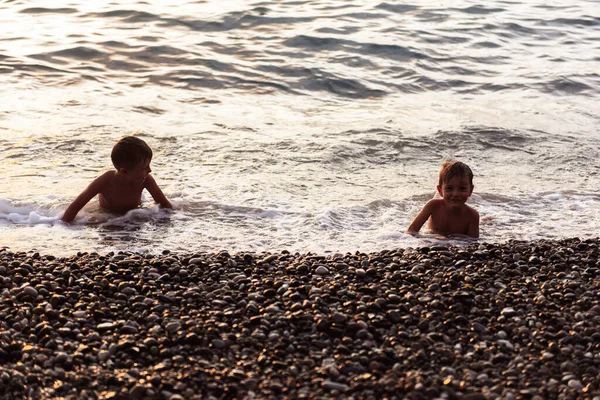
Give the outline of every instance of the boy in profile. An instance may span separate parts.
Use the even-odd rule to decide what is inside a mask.
[[[111,160],[116,170],[106,172],[94,180],[68,207],[61,218],[65,222],[71,222],[77,214],[94,196],[98,194],[100,206],[112,212],[119,213],[124,213],[141,205],[141,194],[143,189],[147,189],[157,203],[166,208],[172,208],[171,204],[158,186],[155,180],[150,174],[151,170],[150,165],[152,157],[152,149],[142,140],[133,136],[127,136],[118,141],[113,148],[111,154]]]
[[[443,162],[439,175],[439,183],[436,189],[442,198],[430,200],[419,213],[407,229],[407,234],[416,235],[427,220],[429,220],[428,228],[437,234],[450,235],[456,234],[469,236],[475,238],[479,238],[479,213],[466,204],[474,189],[472,171],[467,165],[459,161],[449,160]]]

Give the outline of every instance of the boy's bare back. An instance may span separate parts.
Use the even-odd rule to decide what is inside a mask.
[[[168,201],[162,192],[158,187],[153,177],[149,175],[141,182],[129,182],[124,180],[114,171],[108,171],[96,179],[98,182],[94,181],[91,185],[98,184],[98,191],[99,203],[102,208],[119,213],[124,213],[141,205],[141,195],[143,190],[147,189],[156,201],[162,205],[165,206]],[[97,189],[93,188],[94,192]]]
[[[141,202],[141,194],[144,188],[144,183],[130,183],[121,179],[115,171],[109,171],[99,177],[97,182],[98,190],[99,203],[101,207],[114,212],[124,212],[140,206]]]

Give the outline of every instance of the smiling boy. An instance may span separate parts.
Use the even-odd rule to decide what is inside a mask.
[[[416,235],[427,220],[429,220],[428,228],[434,232],[445,235],[465,235],[475,238],[479,238],[479,213],[466,204],[474,189],[472,171],[467,165],[459,161],[451,160],[443,163],[440,172],[437,190],[442,198],[430,200],[419,213],[407,229],[407,233]]]
[[[127,136],[118,141],[111,152],[111,159],[116,170],[108,171],[97,178],[68,206],[61,219],[65,222],[71,222],[77,214],[94,196],[98,195],[100,206],[110,211],[118,213],[124,213],[141,205],[141,194],[143,189],[147,189],[157,203],[166,208],[172,208],[171,204],[158,186],[151,174],[150,164],[152,157],[152,149],[142,140],[133,136]]]

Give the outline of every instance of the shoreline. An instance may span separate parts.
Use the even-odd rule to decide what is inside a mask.
[[[365,253],[328,254],[214,253],[149,255],[124,252],[113,254],[79,253],[70,257],[55,257],[0,249],[0,398],[144,398],[157,399],[206,398],[304,398],[323,397],[411,399],[578,398],[600,399],[600,239],[574,239],[529,241],[511,241],[499,244],[478,243],[457,247],[436,246]]]

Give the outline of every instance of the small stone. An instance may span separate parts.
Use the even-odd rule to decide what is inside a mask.
[[[105,350],[101,350],[98,354],[98,359],[102,362],[104,362],[110,358],[110,352]]]
[[[136,327],[128,325],[124,325],[120,330],[120,333],[125,334],[134,334],[138,333],[138,329]]]
[[[542,358],[547,361],[553,359],[554,357],[554,355],[552,353],[548,352],[542,352]]]
[[[172,333],[176,332],[181,329],[181,324],[178,322],[171,322],[166,325],[165,328],[168,332]]]
[[[130,287],[127,287],[121,290],[122,293],[128,296],[132,296],[136,294],[137,292],[138,291],[134,288]]]
[[[115,326],[115,324],[110,322],[105,322],[107,323],[102,323],[97,325],[96,328],[99,331],[103,331],[113,329]]]
[[[510,318],[518,315],[518,313],[511,307],[505,307],[501,312],[502,315],[508,318]]]
[[[58,352],[55,357],[54,362],[55,360],[55,363],[61,364],[65,363],[68,359],[68,355],[64,352]]]
[[[136,385],[130,389],[129,393],[129,397],[133,399],[136,399],[141,398],[145,395],[146,391],[146,387],[145,389],[144,387],[139,385]]]
[[[316,268],[315,274],[323,276],[323,275],[327,275],[329,274],[329,270],[325,267],[324,266],[320,266]]]
[[[264,264],[268,264],[278,259],[278,255],[270,255],[263,258],[263,259],[259,261],[259,263]]]
[[[342,392],[346,390],[348,386],[344,384],[336,382],[329,380],[325,380],[323,383],[323,387],[324,387],[330,390],[336,390]]]
[[[505,284],[499,281],[495,281],[493,286],[495,286],[493,287],[500,290],[505,289],[508,287]]]
[[[345,314],[341,313],[337,312],[339,313],[334,313],[332,316],[332,321],[335,323],[341,324],[347,320],[347,316]]]
[[[278,306],[272,305],[268,307],[264,310],[266,311],[273,314],[280,312],[280,308]]]
[[[584,387],[582,383],[578,380],[574,379],[572,379],[568,381],[568,386],[573,389],[579,391]]]
[[[514,347],[512,343],[506,340],[498,340],[498,344],[502,346],[502,347],[507,349],[511,351],[515,350],[514,349]]]
[[[38,291],[34,288],[30,286],[26,286],[23,288],[23,292],[27,295],[29,296],[33,299],[37,298],[38,294]]]

